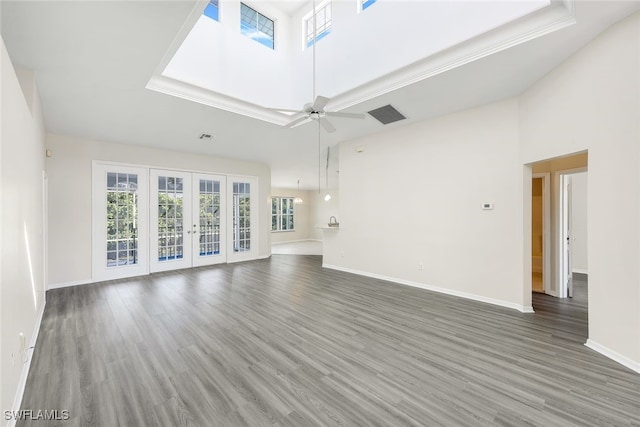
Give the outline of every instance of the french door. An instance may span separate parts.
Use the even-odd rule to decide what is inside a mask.
[[[155,169],[143,166],[126,165],[93,161],[92,193],[92,279],[96,281],[138,276],[161,271],[254,259],[258,257],[258,179],[254,177],[229,176],[183,171]]]
[[[148,176],[146,168],[106,164],[95,162],[93,167],[92,230],[92,276],[94,280],[104,280],[148,274],[148,225],[147,221],[148,201]]]
[[[190,172],[150,169],[150,272],[156,272],[226,262],[225,231],[225,207],[226,177],[218,175],[189,173]]]

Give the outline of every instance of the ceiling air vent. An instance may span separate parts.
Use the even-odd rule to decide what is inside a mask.
[[[398,121],[406,119],[407,118],[403,115],[391,105],[387,105],[370,111],[367,113],[369,114],[380,122],[385,125]]]

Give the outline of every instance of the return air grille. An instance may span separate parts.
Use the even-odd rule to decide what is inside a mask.
[[[398,121],[406,119],[407,118],[403,115],[391,105],[387,105],[370,111],[367,113],[369,114],[380,122],[385,125]]]

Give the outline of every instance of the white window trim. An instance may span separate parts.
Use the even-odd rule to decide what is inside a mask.
[[[275,230],[271,229],[271,233],[278,233],[295,232],[296,230],[295,212],[296,210],[294,201],[295,197],[289,196],[272,196],[272,199],[290,199],[293,207],[293,213],[291,214],[293,221],[293,228],[285,230],[280,229],[281,225],[281,221],[277,221],[278,229]],[[281,218],[283,216],[279,211],[276,215],[277,218]],[[273,208],[272,206],[271,215],[271,221],[273,216]],[[289,214],[285,215],[289,217]]]
[[[233,182],[250,183],[250,193],[251,203],[250,207],[251,227],[250,250],[241,252],[234,252],[233,243],[233,228],[234,208],[232,200],[227,203],[227,263],[231,263],[255,259],[258,259],[259,249],[259,236],[260,230],[259,225],[260,221],[259,212],[259,181],[257,177],[237,175],[227,175],[227,197],[229,201],[233,196]]]
[[[308,13],[303,16],[301,24],[302,31],[302,50],[307,49],[307,31],[306,24],[309,19],[312,18],[314,12],[313,7]],[[332,0],[325,0],[315,6],[317,11],[318,11],[327,6]],[[333,25],[333,6],[331,12],[332,16],[331,20]],[[359,3],[362,0],[358,0]]]
[[[357,0],[357,12],[358,14],[364,11],[365,9],[363,8],[365,0]],[[374,3],[380,1],[378,0],[374,0]]]
[[[139,276],[150,274],[150,226],[149,222],[151,213],[149,203],[150,179],[150,170],[156,169],[197,174],[219,175],[227,178],[227,201],[229,196],[229,188],[233,180],[251,183],[251,214],[252,222],[251,247],[250,251],[233,254],[233,243],[228,234],[226,238],[227,252],[226,263],[257,259],[259,258],[260,238],[260,209],[258,198],[260,193],[258,176],[228,174],[204,170],[176,168],[159,165],[150,165],[96,160],[92,160],[92,240],[91,249],[92,269],[91,282]],[[129,170],[139,173],[144,177],[144,183],[138,182],[138,187],[141,197],[137,200],[147,206],[139,205],[139,212],[146,211],[146,215],[138,216],[138,226],[140,237],[144,229],[146,240],[138,240],[138,254],[142,264],[107,268],[103,262],[106,254],[106,240],[100,237],[106,226],[106,215],[102,218],[95,216],[97,212],[106,212],[106,198],[99,197],[106,187],[106,170],[113,171],[121,170],[125,173]],[[230,230],[232,218],[232,203],[227,202],[226,230]]]
[[[148,168],[143,166],[92,161],[92,280],[95,281],[115,279],[149,274],[149,248],[148,244],[149,238],[149,225],[147,212],[149,211]],[[138,174],[138,240],[137,244],[138,250],[138,264],[107,267],[106,262],[106,237],[104,233],[107,224],[106,213],[107,206],[106,199],[106,172],[116,172]]]
[[[273,49],[269,49],[275,51],[276,51],[278,46],[277,39],[278,32],[277,25],[278,20],[272,18],[270,14],[264,13],[262,9],[253,5],[246,1],[240,1],[239,4],[239,11],[238,9],[239,14],[240,24],[242,21],[242,17],[241,13],[242,5],[243,4],[273,22],[274,29],[273,40]],[[268,46],[263,45],[263,46],[268,48]],[[261,45],[263,43],[257,42]],[[256,41],[258,40],[253,40]]]

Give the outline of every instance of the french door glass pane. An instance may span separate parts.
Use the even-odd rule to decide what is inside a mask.
[[[219,181],[201,179],[199,187],[199,223],[200,227],[199,242],[199,255],[204,256],[220,254],[220,210],[221,206],[220,185]]]
[[[249,251],[251,247],[250,232],[251,228],[250,219],[250,183],[239,183],[235,182],[233,185],[233,248],[234,252],[242,252]]]
[[[111,267],[138,264],[138,179],[137,174],[107,172],[107,189],[106,193],[107,201],[106,216],[107,214],[106,231],[107,236],[106,243],[107,247],[106,258],[107,267]]]
[[[183,179],[179,177],[161,176],[158,179],[158,260],[162,261],[178,259],[182,259],[184,255],[183,236],[184,224],[183,205],[184,199],[183,184]]]

